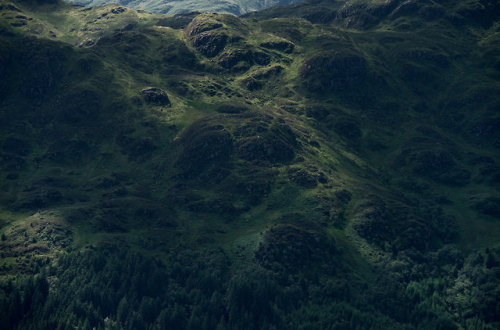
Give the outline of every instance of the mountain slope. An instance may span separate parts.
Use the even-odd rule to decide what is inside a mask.
[[[119,4],[137,10],[142,10],[154,13],[173,14],[179,14],[189,12],[210,12],[227,13],[235,15],[239,15],[275,6],[285,6],[299,1],[297,0],[235,0],[213,1],[206,0],[202,1],[185,0],[179,1],[165,1],[151,0],[147,1],[141,0],[125,0],[119,1],[97,0],[67,0],[71,4],[94,7],[109,4]]]
[[[270,9],[241,18],[223,14],[158,15],[139,12],[117,5],[83,9],[59,2],[0,2],[0,158],[1,251],[0,328],[244,328],[443,328],[498,327],[500,199],[498,187],[499,26],[496,2],[474,1],[406,2],[316,1]]]

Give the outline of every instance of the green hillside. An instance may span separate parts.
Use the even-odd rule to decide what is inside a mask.
[[[212,13],[168,16],[137,11],[122,6],[80,7],[57,1],[0,1],[0,329],[490,329],[500,328],[500,129],[500,8],[496,1],[478,0],[450,1],[311,1],[286,7],[276,7],[241,17]]]
[[[226,13],[235,15],[239,15],[275,6],[282,6],[301,1],[302,0],[219,0],[217,1],[207,0],[121,0],[67,0],[70,4],[85,6],[103,6],[109,4],[116,4],[128,7],[137,10],[142,10],[155,13],[172,14],[170,15],[192,12],[209,12]]]

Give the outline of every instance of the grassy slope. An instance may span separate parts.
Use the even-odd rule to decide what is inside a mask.
[[[400,172],[393,168],[391,162],[403,149],[407,148],[412,132],[423,125],[434,125],[426,115],[410,110],[420,102],[419,91],[407,89],[426,87],[413,86],[393,73],[390,58],[395,56],[390,44],[381,49],[379,39],[405,40],[406,47],[398,43],[394,49],[418,49],[419,43],[428,48],[438,49],[447,57],[471,51],[463,48],[469,46],[473,50],[474,41],[488,31],[478,30],[469,32],[469,40],[456,45],[455,31],[433,22],[418,30],[418,38],[414,31],[398,31],[397,25],[403,24],[400,20],[384,22],[364,33],[323,27],[319,30],[305,21],[298,21],[299,38],[292,62],[290,55],[275,53],[287,60],[274,60],[285,64],[285,70],[274,86],[272,81],[263,90],[252,93],[237,85],[230,85],[231,92],[239,93],[242,100],[258,106],[266,103],[266,110],[285,120],[303,135],[299,135],[302,140],[318,140],[324,149],[318,153],[314,147],[310,151],[305,146],[300,152],[307,162],[324,169],[336,167],[338,174],[332,176],[333,188],[346,185],[356,192],[360,174],[369,169],[373,174],[361,180],[368,184],[384,187],[385,182],[376,182],[373,175],[389,177],[392,182],[397,181]],[[153,70],[141,70],[141,65],[157,64],[160,59],[154,54],[141,51],[155,48],[163,40],[186,40],[182,32],[164,28],[143,29],[155,23],[157,16],[146,14],[137,14],[129,10],[115,14],[110,11],[117,6],[111,6],[87,10],[64,5],[45,5],[30,12],[30,6],[20,5],[33,20],[21,29],[46,38],[50,32],[57,36],[51,38],[72,44],[81,44],[90,39],[96,40],[121,29],[133,22],[139,21],[134,30],[142,30],[140,36],[148,41],[137,41],[140,48],[133,45],[131,61],[137,61],[138,66],[123,59],[120,46],[129,47],[129,39],[117,43],[113,40],[115,52],[97,52],[103,71],[94,75],[108,75],[114,82],[103,97],[105,105],[109,107],[119,99],[127,108],[142,86],[153,85],[165,88],[171,96],[174,106],[164,111],[144,106],[140,108],[142,120],[159,119],[158,125],[176,125],[174,131],[165,134],[156,127],[152,129],[140,129],[134,134],[138,136],[155,132],[162,141],[167,141],[177,131],[194,120],[212,112],[210,104],[228,100],[223,91],[215,98],[197,94],[195,103],[191,103],[190,99],[170,92],[166,81],[175,80],[180,74],[194,77],[186,80],[195,93],[198,86],[217,79],[209,73],[204,74],[204,82],[199,81],[198,72],[167,72],[166,66]],[[310,131],[311,120],[303,114],[312,102],[305,91],[280,97],[282,81],[286,81],[291,90],[301,86],[301,77],[296,74],[301,63],[313,54],[320,38],[333,40],[332,46],[352,43],[365,57],[375,73],[383,75],[391,72],[387,88],[397,93],[389,96],[388,101],[368,99],[379,104],[369,104],[369,111],[376,112],[387,103],[406,101],[408,110],[400,110],[386,123],[377,122],[378,118],[369,118],[365,108],[341,99],[334,93],[321,101],[328,104],[339,104],[342,116],[356,118],[362,131],[362,139],[355,142],[360,148],[343,139],[330,131],[329,124]],[[463,246],[469,248],[489,242],[494,245],[498,231],[496,223],[491,217],[481,215],[467,207],[465,200],[478,196],[496,196],[495,192],[490,185],[478,184],[453,187],[432,182],[431,195],[444,195],[452,204],[443,208],[456,216],[466,237],[474,237],[481,233],[487,234],[480,243],[475,239],[463,239]],[[102,142],[100,155],[112,153],[99,161],[88,164],[78,180],[92,180],[106,172],[114,163],[123,166],[124,157],[116,154],[116,141],[109,141],[107,136]],[[454,142],[454,149],[465,155],[460,164],[466,163],[472,152],[484,157],[495,157],[494,149],[485,148],[481,149],[456,132],[439,128],[438,132]],[[247,22],[247,29],[252,31],[245,42],[254,48],[263,37],[260,33],[271,31],[280,36],[287,36],[290,32],[287,23],[265,21],[257,23]],[[474,70],[472,74],[463,73],[457,80],[455,70],[446,70],[462,85],[473,85],[474,81],[484,77]],[[228,79],[241,81],[252,74],[253,69],[245,73],[223,73]],[[386,149],[382,152],[372,152],[371,139],[379,139]],[[429,107],[438,109],[441,96],[429,94]],[[42,168],[39,174],[30,173],[30,181],[36,181],[36,175],[46,175],[52,168]],[[154,156],[149,166],[154,166],[155,161],[172,162],[162,155]],[[90,84],[89,88],[101,88],[94,85],[95,80],[100,78],[91,76],[81,85]],[[466,59],[459,59],[451,66],[470,67]],[[281,110],[284,102],[292,102],[293,112]],[[90,52],[82,49],[70,57],[90,56]],[[143,166],[129,161],[129,171],[133,172]],[[442,40],[438,40],[435,32],[435,24],[441,29]],[[196,54],[205,66],[205,70],[212,71],[209,63]],[[163,188],[152,189],[154,195],[166,193]],[[151,180],[146,173],[138,178],[151,184]],[[268,98],[269,93],[274,87],[278,97]],[[168,150],[174,147],[168,142],[160,149]],[[324,192],[330,189],[331,184],[316,190]],[[403,128],[399,131],[394,131],[393,124]],[[483,110],[479,109],[477,117],[481,118]],[[110,89],[121,90],[117,95]],[[52,91],[52,97],[61,91]],[[478,219],[474,223],[466,218]],[[32,26],[36,26],[39,30],[35,32]],[[133,120],[127,125],[136,125]],[[426,197],[421,194],[413,198]],[[12,12],[3,14],[13,16]],[[471,172],[478,170],[466,168]]]
[[[110,32],[119,30],[131,23],[138,20],[142,23],[134,29],[140,29],[154,23],[157,18],[153,15],[139,14],[126,9],[124,13],[112,15],[111,10],[116,7],[111,6],[88,10],[66,6],[45,5],[34,12],[29,12],[29,6],[26,7],[27,13],[33,16],[35,20],[29,22],[28,27],[32,25],[43,26],[37,34],[43,37],[47,36],[49,30],[57,36],[53,39],[74,44],[80,44],[87,39],[97,39]],[[394,23],[390,21],[362,34],[334,29],[325,31],[323,27],[320,32],[304,21],[298,25],[303,34],[294,55],[292,62],[285,67],[284,79],[300,86],[300,77],[296,76],[297,65],[313,53],[318,32],[323,38],[339,35],[353,42],[360,51],[364,53],[370,64],[377,70],[390,70],[387,63],[383,63],[382,59],[386,59],[385,52],[392,54],[390,48],[380,49],[380,42],[376,41],[385,38],[404,39],[405,43],[414,47],[420,43],[432,47],[433,43],[448,53],[469,51],[458,48],[468,44],[473,45],[472,39],[468,42],[453,46],[453,35],[438,42],[435,33],[430,34],[430,39],[426,40],[425,33],[428,28],[421,29],[416,40],[409,39],[415,37],[414,31],[408,32],[400,32],[394,29]],[[381,140],[390,141],[387,146],[389,150],[382,152],[371,152],[369,147],[356,150],[356,156],[348,151],[347,157],[365,158],[370,165],[361,165],[362,160],[356,161],[357,165],[350,172],[348,164],[342,165],[340,154],[344,154],[349,148],[342,150],[338,153],[331,151],[323,152],[319,155],[309,154],[310,160],[313,164],[328,167],[335,163],[340,165],[340,172],[337,178],[350,178],[357,167],[370,167],[375,171],[382,168],[385,176],[397,178],[397,174],[391,169],[386,157],[379,156],[395,154],[406,146],[409,132],[422,125],[418,114],[406,111],[404,115],[412,117],[394,119],[405,123],[401,132],[403,138],[399,138],[392,132],[392,127],[382,128],[370,119],[363,126],[363,135],[371,138],[372,134],[378,134]],[[142,72],[129,67],[121,61],[120,54],[103,55],[100,59],[109,71],[114,71],[112,75],[116,82],[116,88],[126,91],[126,95],[132,95],[144,85],[162,85],[162,73],[152,72]],[[278,111],[276,115],[284,117],[298,129],[303,128],[309,131],[309,118],[300,115],[300,111],[307,107],[310,101],[299,94],[290,97],[282,98],[278,97],[265,101],[270,107],[270,111]],[[199,98],[202,103],[194,106],[199,109],[190,108],[188,100],[182,97],[176,98],[174,93],[172,97],[174,101],[174,107],[164,113],[155,113],[153,109],[145,109],[143,115],[147,117],[152,116],[165,120],[169,123],[177,124],[188,123],[199,117],[198,113],[204,106],[206,99],[202,94]],[[483,232],[483,227],[490,229],[497,228],[495,222],[468,209],[467,212],[457,212],[459,222],[465,233]],[[457,189],[437,186],[433,187],[437,194],[442,194],[452,201],[459,209],[463,208],[463,200],[469,196],[472,189],[481,189],[481,185],[472,188],[470,185]],[[154,35],[142,49],[152,49],[162,35],[176,39],[184,37],[175,30],[156,28],[145,33]],[[248,97],[251,102],[258,104],[267,99],[267,87],[264,92],[255,92],[256,98],[243,89],[233,85],[239,93]],[[275,106],[286,100],[297,102],[293,105],[299,109],[299,116],[284,112]],[[458,149],[463,153],[477,148],[455,134],[449,136],[455,143],[459,143]],[[287,29],[287,24],[270,26],[270,22],[264,21],[260,26],[264,27],[263,31],[274,31],[278,34],[280,29]],[[418,100],[412,91],[403,92],[398,98],[409,100],[410,105],[416,104]],[[328,135],[321,140],[320,136],[315,137],[323,144],[330,145],[336,144],[335,140],[331,140],[332,135],[324,129],[317,133],[312,131],[315,135],[324,130]],[[355,107],[351,109],[347,108],[342,109],[345,113],[359,118],[363,110]],[[152,63],[156,60],[153,54],[140,53],[138,61],[148,61]],[[97,168],[84,170],[88,173],[96,172],[92,175],[86,175],[81,179],[92,180],[93,176],[102,174]],[[491,235],[491,239],[483,237],[483,241],[494,242],[497,234],[497,230],[485,230]],[[466,215],[478,218],[482,225],[473,224],[465,219]],[[248,38],[248,44],[252,44],[254,40],[260,40],[261,36],[252,34]],[[479,153],[485,156],[495,156],[493,151],[484,150]],[[112,156],[113,160],[107,166],[116,162],[122,164],[121,157]],[[228,73],[228,77],[234,76],[237,80],[248,75],[244,73],[240,76]],[[473,246],[470,239],[464,239],[464,245]],[[325,102],[335,102],[338,96],[332,95],[332,101],[325,100]],[[112,103],[113,94],[109,93],[106,97],[111,99],[107,102]],[[456,207],[444,206],[452,212]],[[105,13],[110,13],[109,17],[100,18]],[[210,103],[217,103],[214,98],[210,98]],[[475,79],[464,73],[463,75],[469,79]],[[208,74],[205,79],[215,79]],[[110,144],[110,153],[115,150]],[[485,188],[485,192],[491,191],[491,188]],[[397,80],[389,83],[398,84]],[[461,81],[462,86],[468,83]],[[225,95],[220,95],[223,101]],[[93,167],[98,164],[87,165]],[[138,165],[129,164],[133,167]],[[284,30],[283,35],[288,32]],[[473,236],[478,234],[469,234]]]
[[[254,254],[269,229],[284,223],[333,237],[342,252],[341,259],[353,276],[369,281],[374,275],[373,264],[414,248],[424,253],[454,242],[463,250],[499,247],[498,198],[498,123],[498,61],[496,57],[498,22],[483,26],[473,20],[464,27],[456,27],[448,16],[423,21],[412,12],[396,16],[397,9],[372,21],[352,14],[349,25],[332,19],[325,25],[311,24],[311,7],[293,12],[294,18],[267,19],[289,13],[284,9],[273,9],[248,19],[212,14],[199,15],[185,31],[155,25],[161,16],[141,13],[113,5],[89,9],[61,4],[15,3],[1,2],[2,73],[9,77],[2,85],[1,104],[2,129],[1,230],[6,236],[3,248],[6,275],[29,269],[28,261],[64,250],[56,235],[70,232],[72,250],[88,246],[128,246],[147,254],[166,256],[174,246],[222,247],[233,260],[236,269],[254,261]],[[215,30],[232,40],[216,56],[206,58],[195,44],[196,33],[190,34],[190,28],[223,24]],[[250,156],[240,148],[251,141],[239,133],[247,128],[294,149],[292,157],[259,154],[258,146]],[[37,212],[55,213],[62,225],[48,240],[26,226]],[[343,72],[350,64],[333,64],[333,76],[313,59],[325,52],[329,58],[364,58],[364,67]],[[233,137],[233,148],[227,159],[217,154],[218,143],[212,145],[213,127],[220,125]],[[144,100],[139,91],[151,85],[166,91],[173,106],[154,105]],[[260,46],[263,41],[291,41],[295,46],[292,53]],[[241,114],[219,114],[222,105],[243,105],[248,109]],[[200,144],[185,136],[188,127],[208,142]],[[461,9],[450,6],[445,9],[451,17]],[[288,127],[295,138],[295,145],[290,140],[283,127]],[[341,191],[349,191],[353,198],[343,201]],[[255,53],[269,59],[258,65]],[[27,248],[42,240],[43,249]],[[458,235],[447,236],[458,223]],[[283,69],[275,75],[271,69],[278,65]],[[24,223],[27,229],[21,230],[14,225]],[[24,56],[21,46],[30,51]]]

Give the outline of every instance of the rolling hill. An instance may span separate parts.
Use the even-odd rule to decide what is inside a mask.
[[[116,4],[128,7],[137,10],[143,10],[148,12],[168,14],[180,14],[190,12],[209,12],[226,13],[235,15],[239,15],[275,6],[282,6],[292,4],[300,0],[226,0],[216,1],[204,0],[200,1],[188,0],[151,0],[147,1],[141,0],[77,0],[68,0],[67,2],[77,5],[96,7],[111,4]]]
[[[84,8],[58,1],[0,0],[0,329],[372,329],[496,329],[500,324],[500,198],[499,185],[500,27],[498,2],[485,0],[441,1],[346,1],[318,0],[268,9],[238,17],[223,13],[153,14],[117,5]]]

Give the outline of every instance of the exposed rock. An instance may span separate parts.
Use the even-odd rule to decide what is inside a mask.
[[[225,33],[213,32],[211,33],[205,33],[200,35],[196,35],[191,41],[192,44],[196,49],[198,51],[205,56],[210,58],[215,56],[219,54],[225,47],[228,41],[228,37]]]
[[[267,65],[269,64],[271,59],[269,55],[263,52],[253,51],[252,54],[252,59],[256,64],[261,65]]]
[[[310,173],[304,169],[298,168],[292,168],[288,170],[288,176],[292,182],[293,182],[303,187],[308,188],[313,188],[317,186],[318,179],[320,175],[316,174]]]
[[[292,53],[295,47],[295,44],[285,39],[275,39],[277,40],[272,40],[266,41],[261,43],[260,46],[266,48],[281,51],[287,53]]]
[[[283,70],[284,69],[282,66],[278,65],[274,65],[274,66],[257,71],[256,73],[252,75],[253,78],[258,79],[268,79],[272,77],[278,76]]]
[[[252,52],[248,50],[235,50],[237,51],[232,51],[221,55],[218,62],[223,68],[230,69],[234,71],[243,71],[248,69],[253,63]]]
[[[221,55],[218,62],[221,66],[227,69],[231,69],[234,71],[239,71],[246,70],[254,64],[262,65],[266,65],[270,63],[270,56],[264,53],[248,50],[236,50]]]
[[[198,17],[194,19],[188,27],[187,26],[186,32],[188,36],[193,36],[198,35],[203,32],[210,31],[221,28],[223,24],[216,20],[204,17],[205,16],[198,16]]]
[[[309,145],[318,149],[322,148],[321,147],[321,144],[319,142],[315,140],[311,140],[310,142],[309,140]]]
[[[16,27],[21,27],[27,25],[27,22],[25,20],[21,20],[19,21],[10,23],[11,26]]]
[[[251,77],[247,77],[249,78],[246,78],[241,81],[241,85],[250,91],[253,91],[261,89],[263,87],[263,83],[260,81]]]
[[[146,102],[151,103],[156,105],[167,106],[171,106],[171,103],[166,91],[163,90],[159,88],[153,87],[148,87],[141,90],[141,94]]]

